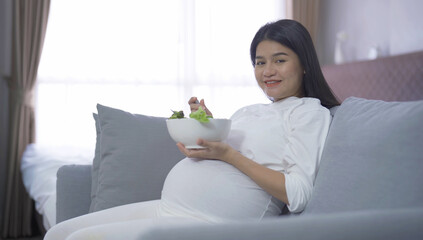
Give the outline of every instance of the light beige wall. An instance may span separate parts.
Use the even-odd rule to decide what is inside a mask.
[[[344,42],[343,49],[346,62],[363,60],[367,59],[370,48],[374,46],[378,46],[381,56],[396,55],[409,52],[423,50],[423,15],[421,11],[423,8],[423,1],[419,0],[321,0],[320,12],[319,33],[316,44],[317,51],[322,64],[329,64],[334,63],[334,53],[336,37],[337,32],[344,30],[348,35],[348,39]]]

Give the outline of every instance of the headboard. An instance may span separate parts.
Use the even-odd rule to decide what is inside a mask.
[[[322,67],[323,73],[328,83],[337,97],[341,101],[351,96],[388,101],[410,101],[423,99],[423,51],[394,56],[385,57],[373,60],[356,62],[337,65],[327,65]]]

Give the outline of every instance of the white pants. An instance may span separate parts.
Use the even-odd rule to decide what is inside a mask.
[[[157,214],[157,208],[160,200],[154,200],[152,201],[140,202],[116,207],[92,213],[74,218],[60,223],[52,227],[46,234],[44,240],[81,240],[88,239],[92,240],[121,239],[137,239],[144,232],[153,227],[166,225],[181,226],[188,224],[199,223],[198,220],[188,218],[172,217],[159,217]]]

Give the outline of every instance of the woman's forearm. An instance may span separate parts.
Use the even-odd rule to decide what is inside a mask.
[[[261,165],[254,161],[246,157],[237,151],[232,149],[231,153],[227,155],[227,158],[223,160],[232,165],[248,176],[262,188],[271,195],[289,205],[285,185],[285,176],[283,173],[273,170]]]

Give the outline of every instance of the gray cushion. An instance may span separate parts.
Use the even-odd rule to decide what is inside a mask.
[[[98,119],[98,115],[94,113],[93,112],[94,121],[95,119],[96,136],[96,140],[95,153],[93,161],[92,170],[92,174],[91,193],[91,197],[90,212],[94,211],[94,203],[96,203],[96,197],[98,185],[98,171],[100,164],[100,145],[101,137],[100,122]]]
[[[323,154],[312,197],[304,213],[324,213],[355,210],[376,209],[384,209],[404,207],[423,207],[423,101],[405,102],[388,102],[373,100],[367,100],[353,97],[345,100],[337,110],[330,129]]]
[[[56,206],[56,224],[66,220],[72,218],[88,213],[91,200],[90,196],[91,188],[91,175],[92,167],[89,165],[64,165],[57,170],[57,182],[56,189],[57,193]]]
[[[92,204],[91,212],[106,209],[112,207],[130,203],[155,199],[159,199],[165,178],[170,170],[183,156],[177,148],[175,143],[170,137],[166,127],[165,118],[145,116],[146,115],[132,114],[121,110],[99,105],[97,105],[99,123],[101,132],[100,140],[100,158],[95,158],[94,161],[99,161],[98,173],[93,172],[93,176],[97,175],[97,189]]]

